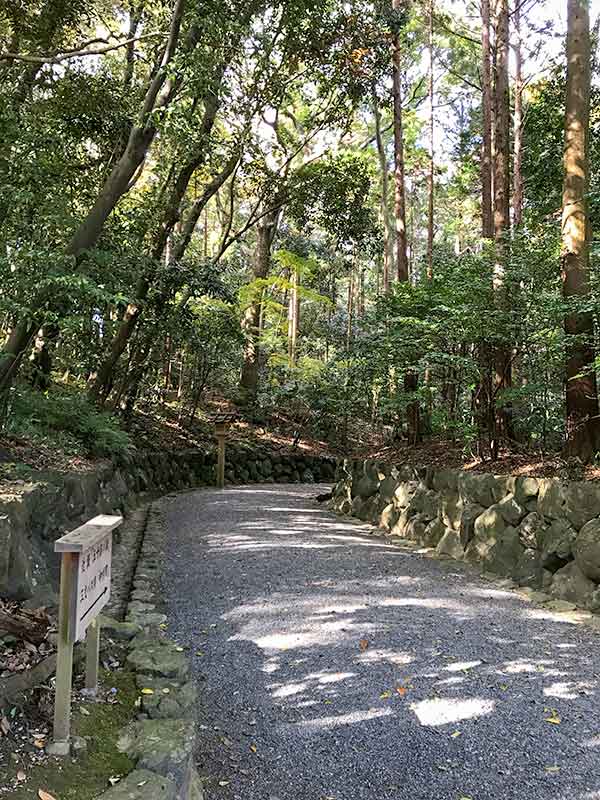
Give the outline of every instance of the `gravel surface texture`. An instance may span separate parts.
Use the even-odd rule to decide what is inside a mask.
[[[165,498],[163,506],[168,526],[164,589],[169,608],[170,635],[191,648],[194,676],[200,686],[198,763],[201,774],[208,775],[207,800],[385,800],[600,800],[599,638],[594,629],[576,614],[555,614],[481,578],[475,569],[454,561],[440,561],[369,534],[367,525],[334,516],[313,499],[323,486],[276,485],[198,491]]]

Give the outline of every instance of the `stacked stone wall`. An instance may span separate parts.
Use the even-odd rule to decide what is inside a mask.
[[[387,536],[400,537],[436,550],[439,555],[483,564],[484,570],[512,578],[517,584],[546,591],[557,599],[567,601],[595,612],[600,612],[600,484],[528,477],[500,476],[455,470],[399,466],[371,461],[346,461],[338,465],[332,505],[338,511],[372,523]]]
[[[58,561],[53,552],[54,540],[98,514],[119,513],[126,515],[146,499],[172,491],[214,484],[216,453],[197,450],[165,451],[154,453],[134,452],[86,473],[44,474],[31,481],[13,482],[0,489],[0,597],[22,600],[44,596],[58,585]],[[333,459],[296,453],[277,453],[267,449],[244,447],[232,444],[227,448],[226,483],[233,484],[264,482],[308,482],[333,481],[336,463]]]

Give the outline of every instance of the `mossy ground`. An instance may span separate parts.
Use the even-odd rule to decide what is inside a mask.
[[[73,709],[72,722],[72,735],[86,738],[87,750],[75,758],[49,758],[42,763],[29,768],[26,773],[26,781],[16,786],[10,793],[11,800],[31,800],[40,798],[37,790],[41,789],[49,793],[57,800],[92,800],[110,786],[109,778],[123,776],[133,769],[133,762],[126,756],[118,751],[116,745],[120,731],[134,715],[138,695],[133,672],[124,671],[101,673],[101,683],[105,688],[116,687],[117,703],[76,702]],[[89,715],[81,714],[80,707],[88,711]],[[15,764],[15,772],[20,768]]]

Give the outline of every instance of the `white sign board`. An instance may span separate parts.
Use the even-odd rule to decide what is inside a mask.
[[[122,520],[120,516],[99,515],[70,533],[65,535],[55,542],[55,552],[72,553],[73,565],[73,577],[69,602],[69,641],[74,642],[84,639],[87,627],[98,615],[110,598],[112,542],[112,531],[121,524]]]
[[[96,617],[107,603],[110,596],[112,548],[112,533],[110,530],[105,537],[86,550],[78,554],[78,564],[75,591],[74,617],[72,621],[73,641],[80,641],[84,639],[87,627]]]

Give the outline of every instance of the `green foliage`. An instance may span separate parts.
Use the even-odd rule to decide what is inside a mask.
[[[131,445],[128,434],[120,429],[118,422],[112,415],[106,412],[100,412],[87,402],[80,394],[58,390],[42,393],[19,387],[11,392],[10,407],[6,429],[7,433],[19,436],[25,435],[46,442],[55,442],[68,452],[74,453],[80,451],[89,456],[114,456],[127,450]]]
[[[310,231],[319,228],[331,236],[338,245],[352,243],[362,247],[369,246],[377,237],[377,228],[373,211],[367,201],[371,189],[372,173],[368,160],[359,154],[348,153],[311,163],[299,169],[292,182],[290,190],[291,201],[289,206],[290,214],[299,228]]]

